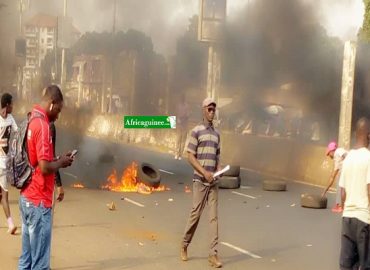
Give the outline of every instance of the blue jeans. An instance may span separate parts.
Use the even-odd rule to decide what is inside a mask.
[[[38,206],[36,206],[24,197],[20,195],[19,204],[22,221],[22,253],[19,261],[18,270],[50,270],[50,256],[51,234],[51,215],[52,213],[51,208],[45,208],[42,203]]]

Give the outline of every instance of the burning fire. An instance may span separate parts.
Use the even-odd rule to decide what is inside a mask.
[[[163,191],[170,190],[163,185],[156,188],[151,187],[146,185],[138,180],[137,175],[137,169],[138,165],[133,161],[124,171],[122,176],[120,180],[118,179],[117,172],[114,168],[113,172],[108,176],[107,183],[100,188],[104,189],[117,192],[137,192],[143,194],[149,195],[154,191]]]
[[[71,187],[76,188],[85,188],[83,184],[75,183],[76,184],[72,184]]]

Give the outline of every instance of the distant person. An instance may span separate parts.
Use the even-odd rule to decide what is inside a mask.
[[[320,125],[318,121],[316,121],[312,123],[311,128],[312,133],[311,134],[311,141],[316,142],[320,141]]]
[[[50,128],[50,123],[56,120],[63,107],[63,94],[57,85],[52,85],[43,90],[41,103],[33,108],[27,133],[27,149],[30,163],[35,169],[31,177],[30,183],[22,189],[19,203],[22,220],[22,253],[19,259],[18,270],[35,269],[50,270],[50,250],[52,223],[51,213],[55,180],[55,174],[58,169],[68,167],[74,162],[70,152],[61,156],[58,160],[54,161],[54,154]]]
[[[9,205],[8,192],[8,186],[7,173],[6,169],[8,157],[9,145],[9,140],[12,132],[17,131],[18,127],[12,115],[11,115],[13,108],[12,97],[9,93],[5,93],[1,96],[0,127],[0,200],[2,203],[5,215],[7,219],[8,233],[15,234],[17,228],[14,224],[11,214]]]
[[[267,128],[265,132],[265,135],[270,135],[270,134],[275,137],[278,137],[282,135],[282,130],[283,120],[282,122],[284,112],[284,108],[280,105],[270,105],[266,107],[265,106],[265,111],[268,117],[268,123]]]
[[[339,184],[341,188],[343,212],[342,225],[340,263],[340,269],[345,270],[349,269],[366,270],[370,270],[370,151],[368,150],[369,142],[369,135],[370,129],[369,120],[365,118],[361,118],[356,125],[356,143],[354,149],[349,151],[344,161]]]
[[[345,158],[347,154],[346,150],[342,148],[338,148],[337,143],[333,141],[328,144],[326,154],[328,156],[332,159],[334,160],[334,167],[329,179],[329,183],[324,192],[322,195],[323,198],[336,180],[337,184],[337,188],[335,205],[332,209],[333,212],[339,213],[343,211],[341,204],[341,194],[339,186],[339,180],[342,168],[343,161]]]
[[[218,242],[218,187],[217,183],[212,174],[221,169],[220,162],[220,133],[214,129],[213,122],[216,110],[216,102],[210,98],[206,98],[202,104],[203,118],[203,122],[193,128],[187,147],[188,156],[189,162],[194,169],[193,182],[193,204],[187,224],[181,245],[181,251],[180,256],[182,261],[188,261],[187,249],[196,231],[201,215],[206,204],[209,206],[209,225],[210,239],[209,262],[213,267],[220,268],[223,264],[219,261],[217,248]]]
[[[181,160],[184,149],[184,146],[186,141],[188,130],[188,126],[189,116],[190,114],[189,107],[186,101],[185,95],[182,95],[181,98],[179,105],[178,103],[177,112],[177,123],[176,127],[177,131],[177,137],[176,150],[175,159],[177,159]]]

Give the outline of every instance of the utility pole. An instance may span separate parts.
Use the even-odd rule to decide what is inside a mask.
[[[102,96],[101,111],[102,113],[109,112],[111,111],[112,101],[112,96],[113,90],[112,92],[113,87],[114,75],[113,76],[114,70],[114,55],[115,51],[114,40],[116,29],[116,18],[117,0],[113,0],[113,19],[112,23],[111,42],[111,54],[107,57],[110,63],[110,77],[108,77],[108,80],[110,80],[109,86],[105,91],[106,85],[104,82],[102,89]],[[106,96],[109,95],[109,101],[108,108],[106,108]],[[107,65],[106,68],[108,68]]]
[[[23,22],[23,11],[24,1],[22,0],[20,0],[19,5],[20,14],[19,19],[19,32],[22,37],[23,35],[23,26],[22,28]]]
[[[200,0],[200,6],[198,26],[198,41],[205,42],[208,44],[208,64],[207,87],[206,91],[207,97],[210,97],[215,100],[217,104],[219,103],[221,74],[221,65],[219,48],[218,44],[222,41],[222,30],[226,20],[226,12],[227,0]],[[219,119],[218,110],[216,119]]]
[[[20,97],[22,93],[23,87],[23,61],[20,61],[17,65],[17,96]],[[24,2],[25,1],[21,0],[19,2],[19,34],[22,39],[23,37],[23,16],[24,6]],[[26,56],[27,55],[23,56],[26,57]]]
[[[63,45],[62,52],[61,69],[61,79],[60,81],[62,89],[63,89],[65,85],[66,77],[65,57],[65,49]],[[64,6],[63,17],[66,18],[67,14],[67,0],[64,0]]]
[[[341,101],[340,112],[339,129],[338,142],[339,146],[346,149],[350,149],[351,137],[352,115],[353,101],[354,79],[355,66],[356,52],[356,43],[351,41],[346,41],[344,48],[343,67],[342,80]]]
[[[221,73],[221,64],[218,51],[216,46],[215,44],[211,44],[209,45],[208,56],[208,66],[207,87],[207,96],[212,98],[213,99],[217,102],[219,97],[220,77]]]

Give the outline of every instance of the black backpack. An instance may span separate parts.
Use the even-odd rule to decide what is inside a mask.
[[[29,123],[36,118],[41,118],[43,115],[36,113],[32,118],[24,120],[19,126],[13,137],[10,142],[9,147],[8,159],[7,164],[7,178],[11,185],[19,189],[25,188],[29,184],[32,175],[35,169],[30,163],[29,160],[27,148],[27,135]]]

